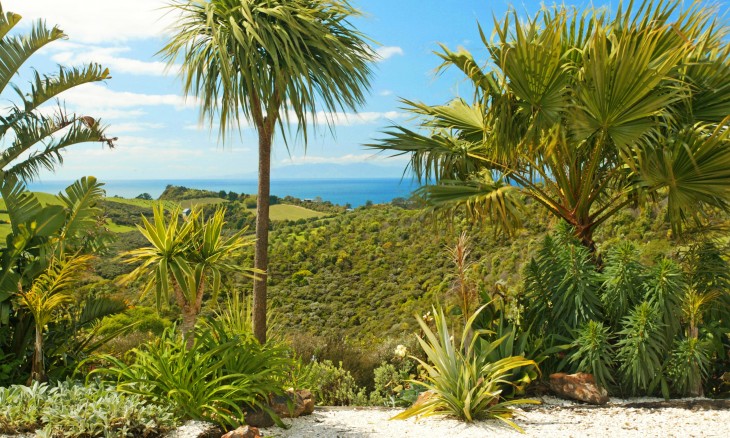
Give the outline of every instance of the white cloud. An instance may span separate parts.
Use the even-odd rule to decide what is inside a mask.
[[[165,124],[161,123],[135,122],[129,122],[127,123],[114,123],[110,130],[113,130],[114,135],[125,132],[136,132],[157,129],[161,129],[165,127]]]
[[[382,60],[388,59],[396,55],[403,56],[404,52],[402,48],[397,46],[384,46],[376,49],[376,52]]]
[[[393,94],[393,91],[389,90],[383,90],[379,92],[378,95],[381,96],[385,97],[390,96]]]
[[[51,56],[51,59],[62,64],[72,64],[76,65],[81,64],[98,63],[109,69],[113,75],[117,73],[125,73],[135,75],[143,75],[162,76],[168,74],[166,67],[166,63],[158,61],[143,61],[136,59],[120,56],[118,55],[132,50],[128,47],[103,47],[76,45],[66,45],[58,47],[62,51]],[[179,66],[170,68],[169,74],[174,75],[179,71]]]
[[[375,124],[381,121],[398,119],[406,117],[406,114],[395,111],[381,112],[360,112],[356,113],[344,112],[328,112],[320,111],[309,119],[318,124],[325,125],[330,122],[333,126],[353,126]],[[296,123],[297,120],[294,114],[290,111],[289,116],[291,123]]]
[[[195,107],[194,99],[185,100],[182,96],[171,94],[146,94],[129,92],[115,91],[103,85],[91,83],[79,86],[67,91],[62,95],[62,99],[73,106],[79,106],[86,109],[88,113],[95,108],[112,108],[116,109],[143,106],[155,106],[159,105],[172,106],[178,109]]]
[[[117,42],[161,36],[175,17],[166,11],[167,0],[100,0],[96,1],[80,0],[2,0],[3,10],[18,13],[25,19],[20,23],[28,26],[34,20],[45,19],[49,26],[58,25],[74,41],[98,44],[102,42]]]

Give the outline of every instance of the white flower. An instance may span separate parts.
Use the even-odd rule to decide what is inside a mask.
[[[404,345],[400,344],[395,348],[395,355],[402,358],[406,356],[407,352],[407,348]]]

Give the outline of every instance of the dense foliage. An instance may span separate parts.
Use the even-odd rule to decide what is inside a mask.
[[[152,436],[159,435],[177,426],[178,420],[168,407],[146,402],[142,397],[121,393],[113,387],[94,383],[82,385],[67,381],[52,385],[35,383],[31,386],[13,386],[6,388],[0,387],[0,433],[14,434],[38,431],[46,436],[61,437],[107,437]]]

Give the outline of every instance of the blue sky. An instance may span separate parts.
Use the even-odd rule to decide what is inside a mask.
[[[164,74],[164,64],[153,55],[162,47],[167,37],[165,33],[170,17],[163,12],[164,0],[2,0],[3,10],[22,14],[21,30],[27,29],[32,20],[44,17],[49,25],[56,24],[70,36],[68,40],[52,44],[32,58],[30,64],[42,72],[52,73],[56,64],[77,65],[94,61],[109,68],[113,78],[105,83],[87,85],[65,93],[63,97],[67,108],[78,113],[102,118],[109,125],[108,134],[119,137],[116,150],[109,150],[97,144],[77,145],[66,152],[64,165],[54,173],[43,173],[42,180],[74,179],[84,175],[94,175],[101,179],[143,179],[232,177],[253,174],[257,169],[256,133],[250,129],[242,129],[242,139],[234,138],[224,146],[219,143],[216,130],[199,124],[196,103],[182,99],[180,82],[174,73]],[[485,57],[477,27],[477,20],[490,33],[493,14],[501,18],[511,3],[522,14],[534,14],[541,4],[537,1],[511,2],[475,0],[359,0],[352,2],[367,15],[354,21],[356,26],[380,44],[378,50],[383,59],[375,65],[371,93],[360,113],[338,116],[334,138],[325,127],[311,136],[306,154],[300,142],[290,143],[290,156],[280,139],[276,140],[272,162],[274,167],[307,163],[346,163],[365,162],[377,165],[380,175],[399,175],[405,165],[404,159],[386,159],[361,146],[377,138],[381,130],[393,123],[407,123],[406,116],[399,107],[398,97],[434,104],[446,102],[462,90],[466,97],[470,91],[456,72],[435,77],[434,70],[440,61],[433,53],[441,42],[453,49],[463,45],[482,61]],[[583,7],[590,2],[565,2]],[[15,82],[25,88],[22,76]]]

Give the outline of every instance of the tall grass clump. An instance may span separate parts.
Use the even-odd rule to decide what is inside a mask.
[[[208,421],[218,424],[225,428],[234,428],[240,425],[247,410],[262,410],[281,423],[268,404],[269,394],[283,394],[283,384],[292,365],[288,349],[282,345],[270,343],[261,346],[251,333],[238,334],[218,321],[213,321],[196,331],[192,347],[186,347],[186,340],[173,329],[167,329],[159,339],[132,351],[130,364],[110,356],[103,357],[111,364],[108,368],[97,369],[95,373],[117,380],[119,391],[139,395],[152,402],[169,404],[175,409],[175,413],[181,417]]]

